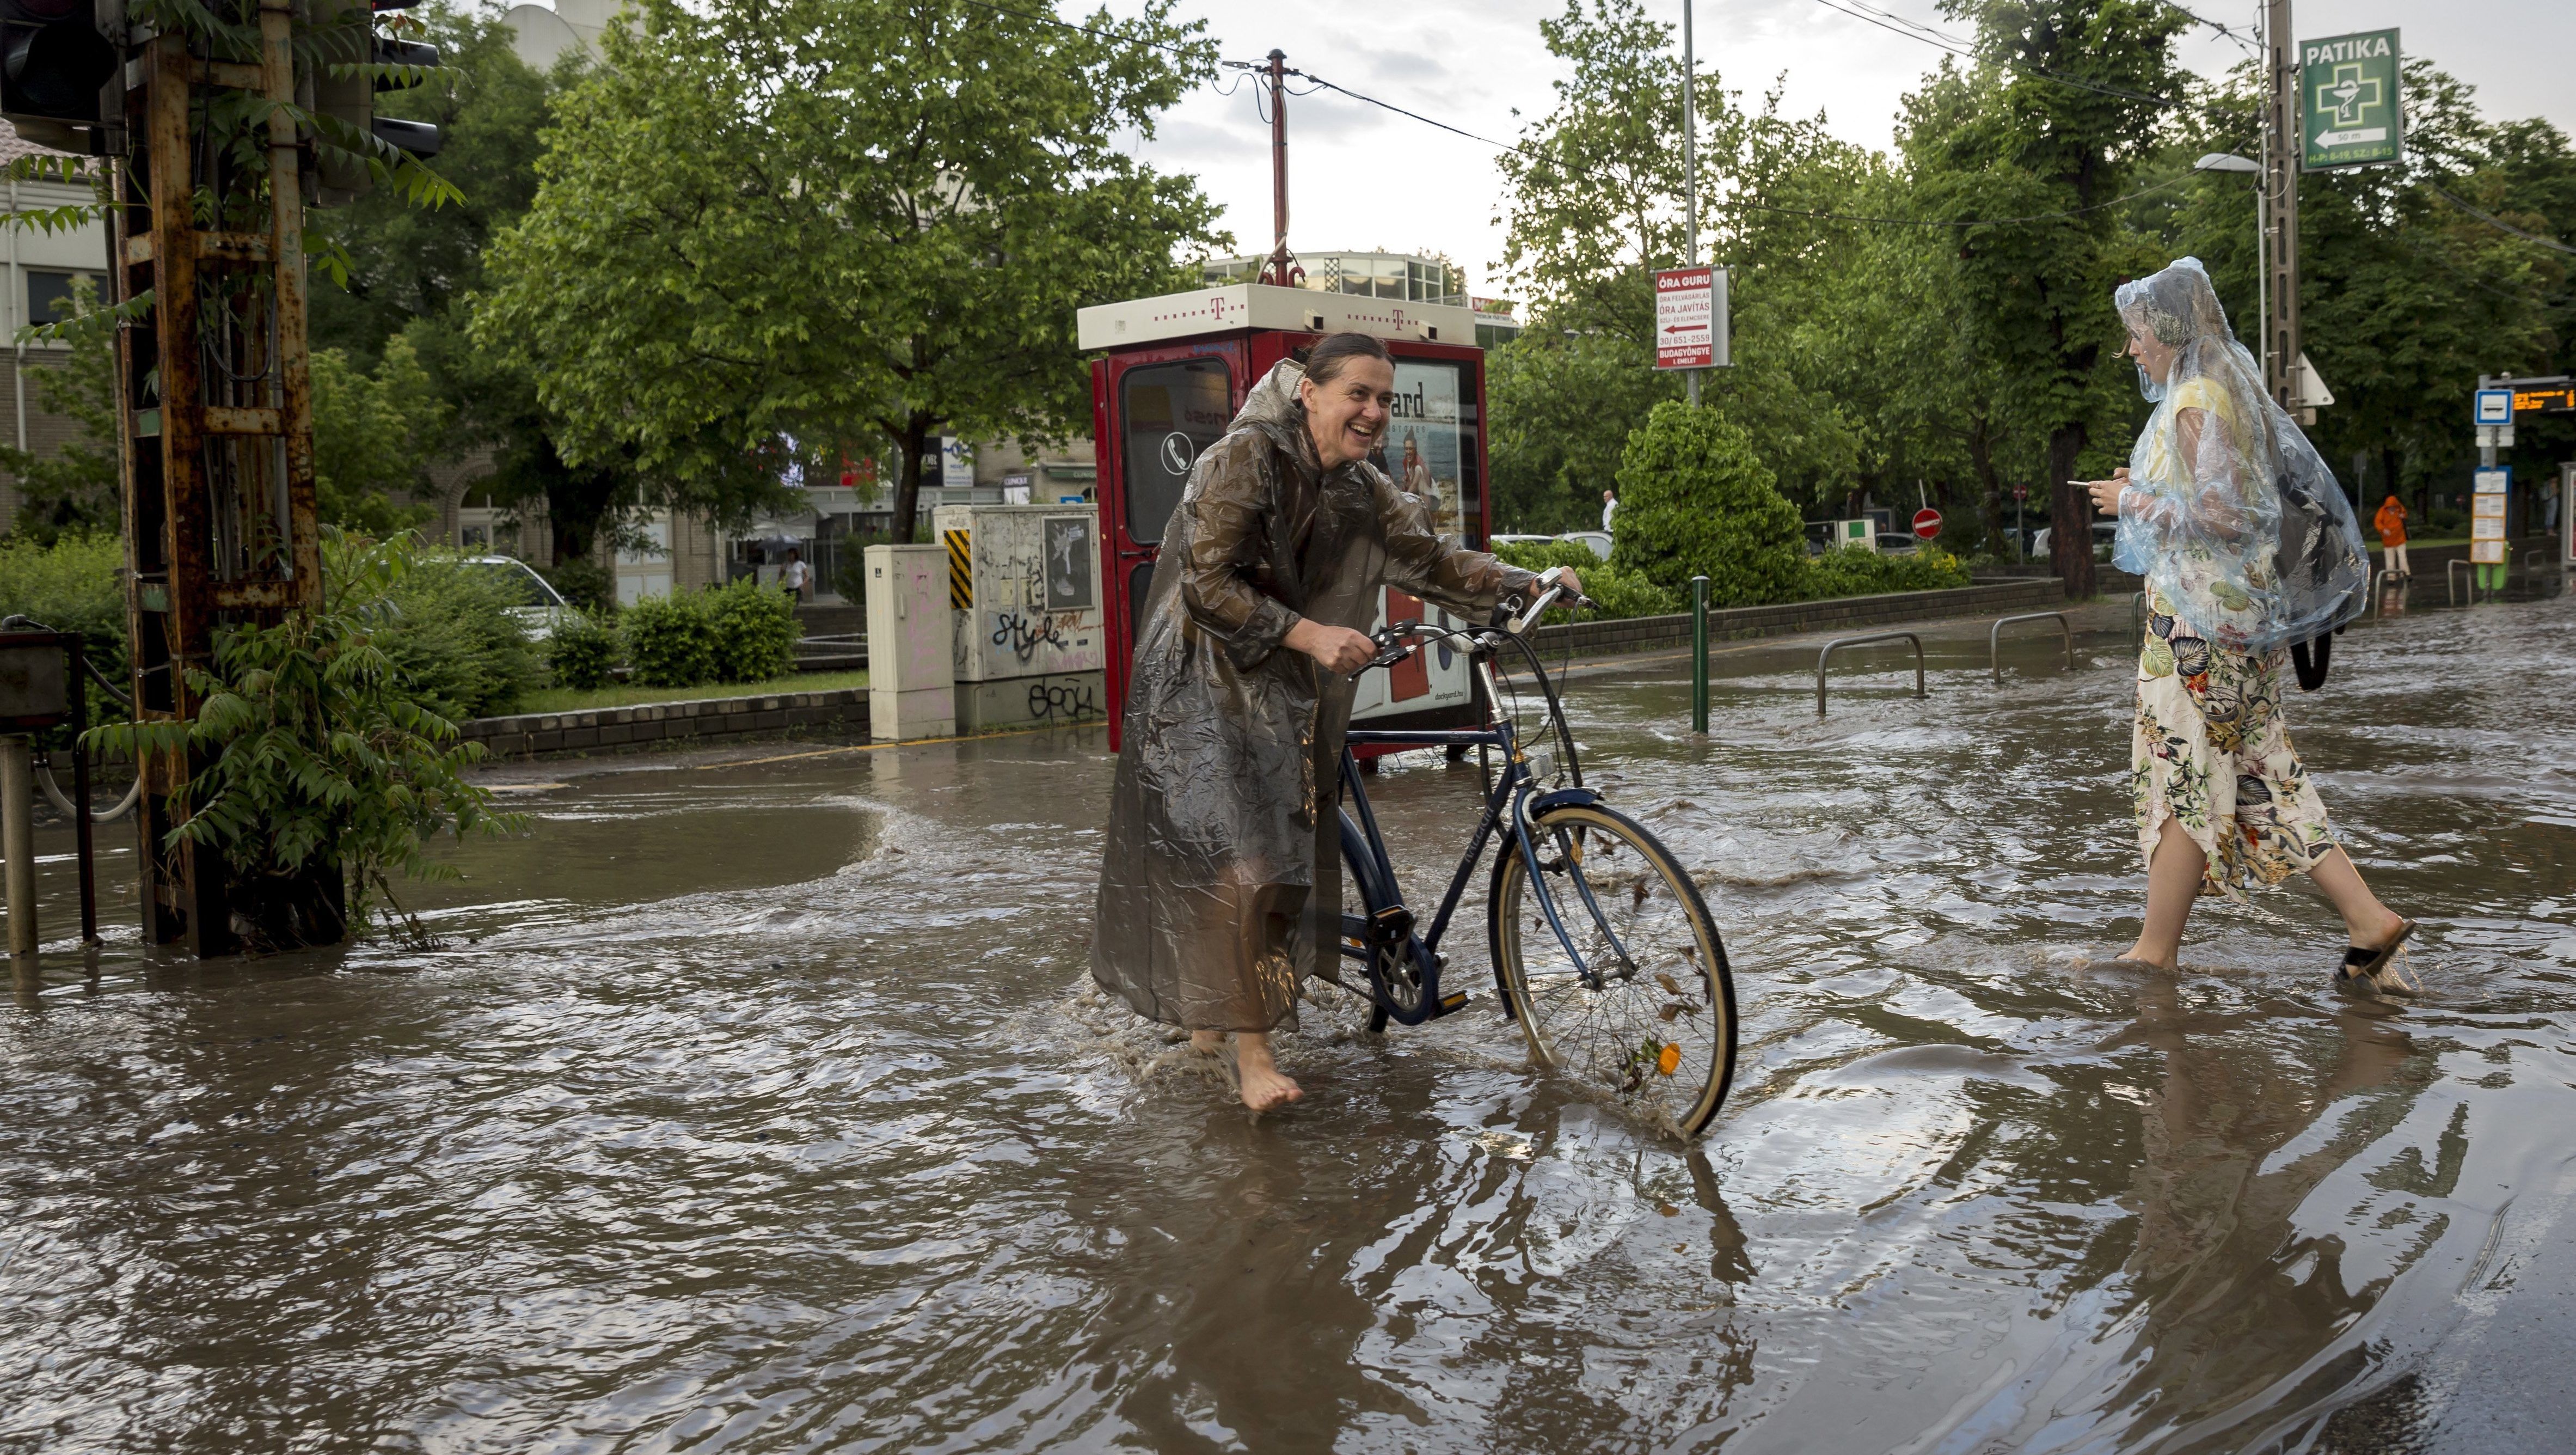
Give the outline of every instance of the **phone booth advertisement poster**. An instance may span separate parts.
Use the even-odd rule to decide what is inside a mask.
[[[1438,531],[1445,536],[1462,535],[1466,529],[1460,462],[1461,446],[1458,370],[1454,365],[1397,360],[1394,372],[1395,397],[1384,441],[1375,455],[1375,463],[1404,491],[1433,502]]]

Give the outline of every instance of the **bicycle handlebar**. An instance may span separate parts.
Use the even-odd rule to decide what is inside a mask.
[[[1565,594],[1563,586],[1551,586],[1532,601],[1518,618],[1506,618],[1501,625],[1479,629],[1433,626],[1413,619],[1391,624],[1369,634],[1380,650],[1353,678],[1373,669],[1392,665],[1419,650],[1425,642],[1446,639],[1463,639],[1470,651],[1491,651],[1500,646],[1502,634],[1523,635],[1545,610],[1557,604]],[[1597,608],[1597,602],[1577,594],[1570,604],[1577,609]]]

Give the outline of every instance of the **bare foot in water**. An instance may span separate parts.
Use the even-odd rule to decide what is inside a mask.
[[[1194,1030],[1190,1037],[1190,1046],[1194,1051],[1211,1055],[1221,1054],[1224,1048],[1226,1033],[1218,1030]]]
[[[1302,1088],[1276,1069],[1266,1034],[1240,1034],[1236,1036],[1238,1078],[1241,1100],[1255,1112],[1271,1110],[1302,1099]]]

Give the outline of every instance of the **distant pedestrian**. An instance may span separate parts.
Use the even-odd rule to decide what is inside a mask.
[[[1613,519],[1617,504],[1615,488],[1603,490],[1603,506],[1601,518],[1601,528],[1604,533],[1613,532]]]
[[[2386,575],[2412,578],[2407,557],[2406,508],[2396,494],[2389,494],[2374,516],[2374,525],[2382,541],[2384,553],[2383,570]]]
[[[2188,257],[2145,280],[2122,284],[2115,295],[2147,398],[2156,406],[2124,469],[2088,486],[2095,509],[2118,516],[2115,563],[2147,578],[2150,619],[2138,666],[2130,790],[2149,880],[2143,929],[2121,962],[2172,971],[2195,896],[2208,893],[2246,902],[2248,881],[2269,887],[2305,870],[2344,918],[2350,943],[2334,976],[2337,985],[2412,992],[2394,958],[2416,926],[2379,902],[2333,837],[2324,807],[2290,742],[2280,708],[2289,644],[2323,638],[2363,605],[2368,561],[2348,499],[2295,423],[2263,390],[2259,367],[2232,334],[2205,270]]]
[[[778,582],[792,599],[800,602],[804,600],[810,580],[810,568],[802,561],[800,549],[792,547],[788,550],[786,562],[781,567]]]

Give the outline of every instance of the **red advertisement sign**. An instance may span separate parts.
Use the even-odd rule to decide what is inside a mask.
[[[1656,368],[1661,369],[1689,369],[1713,367],[1721,362],[1718,349],[1718,270],[1712,267],[1659,270],[1655,276],[1656,300]]]

